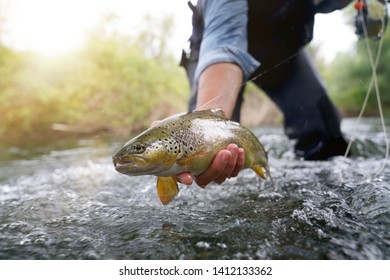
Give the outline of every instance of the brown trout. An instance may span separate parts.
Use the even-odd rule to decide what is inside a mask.
[[[220,109],[213,109],[179,114],[166,118],[129,141],[124,146],[113,158],[113,162],[117,171],[124,174],[133,176],[142,175],[153,175],[158,176],[157,183],[157,191],[160,201],[165,205],[172,201],[179,191],[177,179],[175,175],[184,172],[190,172],[194,175],[198,175],[207,169],[217,152],[225,148],[232,143],[245,150],[245,162],[243,168],[252,168],[261,178],[266,179],[264,169],[271,180],[268,164],[267,154],[256,136],[249,130],[238,123],[228,119]]]

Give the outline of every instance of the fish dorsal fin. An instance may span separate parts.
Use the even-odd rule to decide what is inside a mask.
[[[227,118],[227,117],[224,111],[220,108],[214,108],[216,109],[211,109],[210,112],[220,117]]]
[[[212,108],[214,109],[202,110],[197,110],[193,111],[194,113],[208,115],[212,116],[216,116],[224,119],[228,119],[228,118],[225,113],[221,108]]]

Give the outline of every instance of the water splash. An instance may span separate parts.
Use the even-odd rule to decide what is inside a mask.
[[[390,258],[390,228],[389,211],[390,191],[386,184],[390,177],[390,171],[386,169],[377,177],[369,182],[358,182],[357,178],[363,177],[378,166],[378,159],[385,148],[382,135],[377,133],[376,123],[368,123],[360,127],[366,129],[365,136],[358,139],[359,145],[353,146],[357,153],[353,159],[338,157],[326,162],[309,162],[296,159],[291,151],[293,143],[284,136],[282,129],[255,129],[256,133],[269,151],[271,171],[275,181],[275,186],[260,180],[249,170],[242,171],[238,177],[227,181],[222,186],[211,185],[204,190],[195,186],[182,186],[178,198],[167,207],[160,204],[155,192],[155,176],[130,177],[118,174],[112,166],[111,157],[119,144],[115,141],[99,147],[79,146],[53,152],[49,149],[28,159],[15,158],[1,164],[0,169],[3,178],[0,182],[0,259],[386,259]],[[348,181],[341,181],[338,172],[343,172]],[[352,129],[346,120],[346,132]],[[350,169],[342,169],[343,164],[349,165]],[[13,166],[15,170],[9,173],[9,166]],[[21,162],[23,169],[17,169]]]

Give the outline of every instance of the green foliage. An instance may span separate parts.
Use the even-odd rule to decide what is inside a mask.
[[[324,77],[329,87],[331,97],[340,108],[348,115],[357,115],[361,108],[372,78],[372,72],[367,51],[366,42],[363,40],[358,42],[355,50],[345,54],[339,54],[331,65],[325,71]],[[388,80],[390,76],[390,32],[388,29],[384,37],[383,47],[377,70],[378,83],[381,95],[381,102],[386,116],[390,117],[390,84]],[[373,116],[378,115],[378,107],[373,87],[372,89],[369,101],[365,114]],[[368,41],[372,50],[374,59],[375,59],[379,44],[379,42]]]
[[[47,135],[51,130],[52,124],[61,123],[91,129],[95,128],[122,129],[128,132],[145,128],[152,120],[164,117],[169,114],[185,110],[188,90],[186,77],[172,57],[164,52],[158,52],[158,58],[150,56],[137,42],[136,38],[122,36],[104,31],[104,25],[91,35],[83,50],[56,58],[47,58],[30,53],[19,53],[0,45],[0,110],[2,114],[0,121],[0,141],[27,135]],[[169,38],[159,36],[161,42]]]

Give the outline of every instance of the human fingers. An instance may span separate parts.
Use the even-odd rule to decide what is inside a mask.
[[[239,147],[235,144],[231,144],[225,149],[229,151],[230,151],[231,155],[232,155],[230,159],[227,162],[224,169],[215,177],[214,181],[219,184],[222,184],[227,178],[231,178],[232,177],[232,173],[235,169],[237,162],[238,154]]]
[[[245,163],[245,152],[243,148],[239,148],[238,151],[237,159],[236,164],[229,178],[234,177],[236,177],[243,167]]]
[[[186,172],[181,173],[176,175],[179,182],[188,186],[190,186],[193,182],[193,178],[191,174],[192,173]]]
[[[215,157],[214,158],[209,167],[203,173],[198,176],[197,176],[195,180],[198,185],[203,188],[217,178],[225,168],[232,156],[231,152],[228,150],[224,149],[224,150],[219,151]]]

